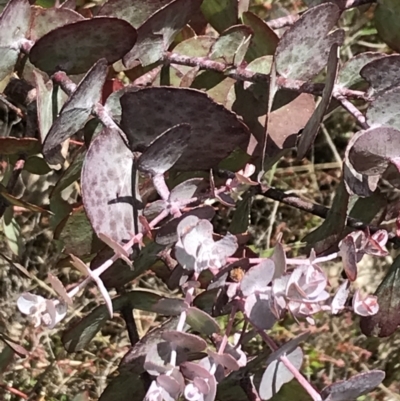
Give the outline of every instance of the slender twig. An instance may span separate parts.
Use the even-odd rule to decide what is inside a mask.
[[[15,164],[12,172],[6,187],[7,193],[11,194],[12,195],[13,193],[19,177],[24,167],[25,163],[25,156],[20,154],[19,158]],[[8,202],[0,197],[0,218],[4,215],[5,211],[8,206]]]
[[[294,194],[290,194],[278,189],[270,187],[264,192],[260,189],[259,194],[274,200],[288,205],[320,217],[326,219],[330,210],[330,209],[322,205],[318,204],[302,199]],[[350,228],[362,230],[368,229],[370,233],[374,233],[381,229],[380,228],[366,224],[359,220],[347,215],[346,224]],[[389,237],[389,241],[398,247],[400,247],[400,239],[393,233],[388,233]]]
[[[182,65],[194,67],[198,67],[203,70],[208,70],[222,73],[226,76],[242,81],[247,81],[257,83],[269,83],[270,79],[269,75],[255,72],[240,67],[236,67],[203,57],[192,57],[169,52],[164,53],[164,63]],[[325,85],[322,83],[314,83],[291,79],[280,76],[275,80],[278,87],[302,93],[308,93],[321,96]],[[336,94],[350,98],[362,99],[366,101],[371,100],[365,92],[352,90],[338,86],[334,88]]]
[[[289,26],[295,23],[300,17],[302,13],[298,13],[300,14],[293,14],[275,19],[270,21],[266,21],[268,25],[271,29],[278,29]],[[344,9],[348,9],[368,4],[371,4],[376,2],[376,0],[347,0],[346,4],[344,5]]]
[[[340,95],[333,96],[341,103],[342,107],[346,109],[358,122],[360,126],[364,129],[368,129],[370,127],[367,123],[366,118],[356,106],[348,100],[345,96],[341,95]]]
[[[25,118],[25,114],[21,109],[17,107],[12,103],[7,98],[4,94],[0,94],[0,102],[1,102],[6,105],[9,109],[15,112],[17,116],[21,118],[21,119]]]

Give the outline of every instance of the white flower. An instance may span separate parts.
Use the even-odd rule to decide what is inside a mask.
[[[57,300],[48,300],[40,296],[29,293],[24,293],[17,299],[17,306],[20,312],[29,316],[34,323],[35,328],[42,324],[51,329],[66,316],[67,308],[66,304]]]

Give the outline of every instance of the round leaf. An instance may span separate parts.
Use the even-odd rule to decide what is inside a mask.
[[[237,116],[212,100],[207,95],[200,91],[184,88],[162,87],[151,87],[124,94],[121,99],[122,115],[121,125],[129,140],[132,150],[142,150],[147,147],[163,132],[178,124],[187,123],[191,125],[191,136],[188,146],[174,167],[178,170],[207,170],[215,166],[232,152],[238,146],[246,148],[250,135],[246,126],[238,120]],[[149,114],[155,117],[149,120]]]
[[[78,74],[85,73],[95,62],[101,58],[105,58],[109,65],[120,59],[134,46],[136,39],[136,31],[130,24],[123,20],[107,17],[99,17],[88,20],[79,21],[56,29],[50,32],[38,40],[30,51],[30,61],[38,68],[50,74],[60,70],[72,74]]]

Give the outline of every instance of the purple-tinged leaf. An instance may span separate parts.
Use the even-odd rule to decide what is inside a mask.
[[[105,234],[99,232],[98,236],[101,241],[102,241],[112,249],[117,256],[123,260],[130,266],[132,266],[132,263],[129,258],[129,253],[121,245]]]
[[[68,305],[72,305],[72,300],[70,296],[68,294],[64,286],[60,280],[57,277],[50,273],[49,272],[47,278],[51,286],[65,303]]]
[[[271,310],[271,304],[270,295],[263,293],[256,294],[252,294],[246,298],[244,308],[244,312],[251,322],[253,324],[258,328],[264,330],[268,330],[272,328],[276,321],[276,317],[274,315]]]
[[[400,130],[400,112],[396,106],[399,101],[400,97],[400,87],[396,87],[386,91],[379,96],[375,98],[368,108],[366,115],[368,124],[373,128],[378,128],[382,126],[386,126],[394,128]]]
[[[363,67],[360,73],[363,78],[370,84],[374,95],[378,95],[382,94],[388,90],[396,87],[400,85],[400,55],[396,54],[385,55],[372,61]]]
[[[123,58],[123,62],[126,68],[130,69],[135,66],[136,60],[140,60],[143,66],[149,65],[161,59],[164,53],[172,43],[176,35],[189,21],[194,14],[199,11],[202,0],[173,0],[161,8],[147,19],[137,30],[137,40],[135,44]]]
[[[343,267],[346,274],[350,281],[355,281],[357,277],[357,254],[355,245],[354,240],[352,236],[346,236],[339,244],[339,252],[342,259]]]
[[[128,92],[121,97],[122,113],[121,127],[126,134],[130,143],[131,150],[144,150],[162,133],[176,125],[184,123],[189,123],[191,127],[191,137],[186,150],[174,166],[178,170],[208,170],[216,165],[238,147],[246,148],[248,142],[250,138],[250,134],[246,126],[240,122],[236,115],[213,101],[204,92],[185,88],[161,87],[151,87],[132,92]],[[148,115],[154,115],[154,119],[149,119]]]
[[[156,238],[156,242],[163,245],[170,245],[175,243],[178,239],[177,228],[180,222],[184,219],[189,216],[194,216],[200,219],[205,219],[211,221],[215,214],[215,210],[210,206],[206,205],[201,207],[196,208],[184,213],[178,218],[173,219],[167,223],[161,226],[157,233]]]
[[[337,85],[346,88],[350,88],[358,84],[363,82],[363,78],[371,84],[370,80],[365,77],[361,72],[365,70],[365,66],[370,65],[375,60],[384,58],[384,54],[375,52],[365,52],[356,55],[349,60],[343,65],[339,71],[337,79]]]
[[[159,175],[164,173],[174,166],[177,161],[182,155],[187,148],[190,141],[191,131],[190,124],[183,123],[175,126],[169,129],[154,140],[138,159],[138,166],[139,170],[155,175]]]
[[[62,341],[68,353],[84,350],[97,333],[110,317],[109,318],[109,313],[105,305],[101,305],[92,311],[63,333]],[[139,291],[135,291],[129,292],[112,300],[113,308],[114,311],[118,311],[125,306],[137,309],[151,312],[154,304],[155,304],[162,298],[153,292],[137,290]]]
[[[317,6],[310,9],[284,33],[278,44],[275,55],[277,69],[278,73],[284,77],[302,80],[309,80],[318,74],[327,63],[330,49],[334,46],[341,45],[344,39],[344,31],[338,30],[330,33],[340,16],[340,11],[338,7],[332,3]]]
[[[242,20],[244,24],[248,26],[253,30],[253,34],[248,51],[246,55],[246,61],[250,62],[260,57],[268,55],[274,55],[279,39],[275,32],[270,28],[266,22],[252,12],[247,11],[242,14]]]
[[[368,176],[359,172],[357,172],[351,163],[349,155],[352,148],[354,144],[364,133],[364,131],[359,131],[352,137],[348,143],[345,153],[345,157],[343,167],[343,175],[347,191],[351,195],[356,195],[364,197],[370,197],[376,189],[380,176],[378,175],[372,176]]]
[[[193,334],[176,331],[171,329],[170,331],[166,331],[162,334],[162,338],[169,343],[175,344],[175,345],[180,347],[188,351],[195,352],[200,352],[204,350],[207,346],[207,342],[200,337]]]
[[[54,122],[46,136],[43,146],[43,153],[46,158],[51,159],[55,149],[67,139],[77,132],[84,124],[90,115],[93,107],[97,103],[101,100],[102,90],[106,77],[108,68],[106,59],[101,59],[92,67],[79,84],[77,88],[68,101],[64,105],[61,110],[58,118]]]
[[[254,293],[263,292],[267,291],[267,288],[271,281],[274,276],[275,270],[275,266],[274,262],[270,259],[265,259],[259,264],[250,268],[246,273],[240,283],[240,287],[243,294],[246,297]]]
[[[219,333],[220,329],[218,324],[213,318],[203,311],[195,307],[190,307],[187,311],[187,317],[186,321],[189,326],[194,330],[206,335],[211,335],[214,333]]]
[[[268,400],[278,393],[282,386],[292,380],[294,376],[292,374],[279,360],[273,360],[267,367],[262,377],[259,389],[259,393],[262,400]],[[287,355],[287,357],[290,361],[295,367],[295,368],[300,369],[303,361],[303,353],[299,347]]]
[[[372,295],[368,295],[365,297],[363,299],[360,293],[360,290],[357,290],[353,297],[352,305],[354,313],[358,315],[366,317],[367,316],[372,316],[376,314],[379,310],[379,305],[377,301],[377,297]]]
[[[325,85],[322,96],[322,98],[315,111],[306,125],[302,133],[297,147],[298,149],[298,159],[303,159],[314,142],[319,130],[322,121],[330,103],[338,69],[338,46],[335,42],[331,47],[328,59],[327,74]],[[316,7],[310,10],[314,10]]]
[[[324,388],[321,392],[322,401],[352,401],[361,396],[369,393],[382,383],[385,377],[385,371],[373,370],[368,372],[359,374],[352,377],[349,380],[336,382]]]
[[[70,9],[62,8],[44,8],[36,6],[31,7],[32,12],[31,17],[30,27],[28,35],[29,40],[36,41],[51,31],[60,27],[79,21],[84,20],[84,17],[80,14]]]
[[[110,317],[113,318],[113,310],[112,301],[110,296],[107,290],[99,276],[90,269],[82,260],[71,254],[70,256],[72,260],[72,265],[80,271],[84,275],[90,277],[94,281],[103,297]]]
[[[29,351],[28,351],[22,346],[7,336],[3,333],[0,333],[0,340],[2,341],[10,347],[15,353],[21,357],[25,357],[29,355]],[[0,360],[1,360],[0,367],[0,371],[3,372],[4,364],[3,366],[4,362],[3,356],[5,355],[1,355]]]
[[[350,285],[349,280],[345,280],[339,287],[331,302],[331,311],[333,315],[337,314],[343,310],[344,308],[349,295],[349,287]]]
[[[223,32],[212,46],[208,57],[213,60],[224,62],[225,64],[237,66],[241,64],[249,47],[252,34],[252,30],[245,25],[234,25]]]
[[[175,375],[178,374],[181,376],[181,380],[179,381],[174,377],[170,375],[164,374],[161,375],[156,378],[157,383],[167,394],[162,395],[165,401],[174,401],[179,398],[180,393],[184,390],[184,380],[180,372],[175,368]]]
[[[188,380],[193,380],[197,377],[204,378],[206,379],[212,376],[209,371],[202,366],[196,363],[192,362],[185,362],[180,366],[181,371],[185,378],[190,379]]]
[[[170,194],[169,201],[172,202],[178,202],[188,200],[194,197],[198,196],[202,186],[205,182],[203,178],[192,178],[182,182],[172,189]]]
[[[204,16],[211,26],[215,29],[220,33],[232,26],[238,24],[238,5],[236,1],[228,0],[203,0],[201,6],[201,10]]]
[[[398,163],[398,159],[400,152],[400,132],[396,129],[388,127],[376,127],[360,132],[348,146],[348,158],[350,163],[357,172],[369,176],[379,176],[383,174],[390,164],[394,164],[399,170]]]
[[[136,30],[141,25],[153,14],[161,8],[171,2],[173,0],[156,0],[158,1],[150,0],[107,0],[100,9],[97,16],[106,16],[119,18],[128,21]]]
[[[383,280],[378,287],[374,294],[378,297],[379,309],[378,313],[372,316],[364,317],[361,318],[360,325],[362,331],[365,335],[370,336],[387,337],[394,333],[400,324],[400,257],[398,256],[394,261],[390,269]]]
[[[17,61],[20,51],[20,46],[25,39],[27,33],[29,28],[29,23],[31,12],[30,5],[28,0],[12,0],[7,3],[0,17],[0,58],[1,62],[0,71],[0,81],[1,81],[12,72]]]
[[[240,367],[238,363],[233,356],[230,355],[226,353],[222,354],[209,350],[208,353],[211,358],[218,364],[223,366],[223,367],[228,369],[232,371],[238,371]]]
[[[399,21],[397,17],[399,15],[400,9],[398,1],[394,0],[386,0],[382,1],[379,1],[374,13],[374,18],[375,26],[381,39],[394,50],[398,52],[400,51],[400,42],[399,27],[400,29]]]
[[[139,232],[136,217],[139,211],[140,202],[137,197],[139,192],[131,193],[135,187],[137,178],[133,165],[133,155],[117,131],[105,129],[92,141],[87,154],[82,171],[82,197],[86,212],[96,234],[104,233],[118,243],[122,244],[131,239],[133,233]]]
[[[115,18],[101,17],[75,22],[56,29],[50,32],[38,40],[32,48],[30,52],[30,61],[38,68],[50,74],[60,70],[70,74],[79,74],[84,73],[98,60],[102,58],[106,59],[109,65],[120,59],[132,48],[136,40],[136,30],[126,21]]]

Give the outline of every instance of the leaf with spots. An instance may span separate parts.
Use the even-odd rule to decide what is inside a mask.
[[[280,40],[275,53],[276,60],[277,72],[284,77],[289,78],[303,80],[309,80],[318,74],[327,63],[330,49],[335,44],[339,45],[343,43],[344,37],[344,31],[338,30],[331,33],[330,32],[340,17],[340,10],[335,4],[327,3],[310,9],[296,22],[286,31]]]
[[[384,55],[382,53],[372,52],[366,52],[364,53],[358,54],[350,59],[343,65],[338,74],[337,84],[341,86],[341,87],[350,88],[358,84],[363,82],[363,77],[365,80],[365,76],[360,74],[363,69],[366,65],[370,65],[373,60],[381,59]]]
[[[30,51],[29,56],[33,65],[49,74],[53,74],[57,71],[64,71],[69,74],[79,74],[84,73],[96,62],[102,58],[107,59],[107,64],[111,64],[119,60],[134,46],[136,39],[136,31],[130,24],[123,20],[117,18],[105,17],[98,17],[69,24],[53,30],[42,37],[37,41]]]
[[[188,123],[191,127],[191,136],[187,147],[173,168],[181,171],[192,170],[207,170],[215,166],[238,147],[246,149],[250,136],[248,129],[236,116],[221,105],[217,104],[204,93],[193,89],[166,87],[151,87],[124,94],[121,98],[122,112],[121,127],[126,134],[130,143],[131,150],[143,151],[162,133],[179,124]],[[147,118],[149,115],[155,116],[151,119]]]
[[[54,150],[68,138],[77,132],[84,124],[89,117],[91,113],[93,106],[101,100],[102,90],[106,77],[108,68],[106,59],[101,59],[92,67],[79,84],[77,88],[62,108],[59,116],[54,122],[46,136],[43,147],[43,153],[47,159],[54,160]]]
[[[31,12],[30,5],[28,0],[10,0],[4,9],[0,17],[0,58],[1,62],[0,69],[0,81],[2,81],[6,76],[12,72],[17,61],[20,51],[20,46],[24,40],[29,28],[29,21]]]
[[[192,16],[199,10],[202,0],[173,0],[153,14],[138,28],[137,35],[137,42],[129,52],[123,57],[123,62],[127,69],[134,67],[136,60],[140,60],[144,67],[160,60],[163,54],[172,43],[176,35],[189,21]]]
[[[387,169],[391,163],[400,171],[400,131],[389,127],[378,127],[357,133],[353,141],[349,143],[348,154],[349,161],[354,169],[359,173],[368,176],[381,176]]]
[[[360,72],[361,76],[370,84],[374,95],[379,95],[390,89],[394,88],[400,85],[400,55],[396,54],[384,56],[382,56],[370,62],[364,66]]]
[[[398,107],[398,103],[400,102],[400,86],[391,89],[386,91],[379,96],[375,98],[368,108],[366,116],[368,124],[372,127],[389,126],[400,130],[400,111]]]
[[[358,399],[361,396],[369,393],[381,384],[385,377],[385,372],[380,370],[374,370],[356,375],[347,380],[336,382],[324,388],[321,392],[321,396],[324,401],[350,401]]]
[[[82,198],[86,212],[96,234],[103,233],[118,243],[122,244],[130,240],[133,233],[138,233],[138,218],[140,203],[137,190],[137,177],[133,155],[118,132],[105,128],[91,143],[83,166],[81,179],[82,187]]]
[[[173,0],[156,0],[158,1],[150,0],[108,0],[100,9],[97,16],[106,16],[120,18],[130,23],[134,28],[138,28],[153,14]]]
[[[33,6],[31,16],[30,27],[28,35],[29,39],[36,41],[51,31],[60,27],[79,21],[84,20],[84,17],[80,14],[70,9],[62,8],[44,8],[36,6]]]
[[[336,79],[338,67],[338,45],[334,44],[330,51],[328,62],[327,74],[326,81],[321,100],[310,119],[305,126],[300,138],[298,145],[298,159],[303,159],[312,145],[319,131],[320,125],[322,121],[330,103],[334,86]]]

